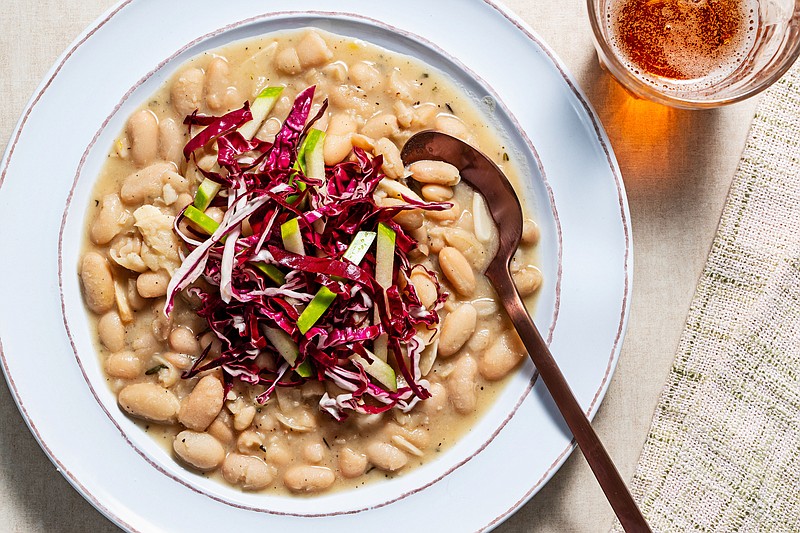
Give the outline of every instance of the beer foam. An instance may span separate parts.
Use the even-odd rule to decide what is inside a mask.
[[[743,0],[739,2],[738,29],[729,41],[719,44],[712,43],[703,33],[707,31],[700,9],[714,9],[714,2],[709,0],[611,0],[607,5],[606,27],[615,53],[631,72],[643,81],[660,88],[680,92],[706,89],[730,76],[744,61],[754,46],[758,19],[758,0]],[[625,8],[636,2],[646,2],[650,5],[654,1],[662,7],[658,17],[663,17],[664,25],[655,28],[662,45],[658,48],[661,72],[669,71],[681,74],[674,76],[664,76],[648,72],[643,66],[636,63],[619,36],[621,20]],[[647,25],[639,22],[625,20],[631,25],[631,29],[649,29]]]

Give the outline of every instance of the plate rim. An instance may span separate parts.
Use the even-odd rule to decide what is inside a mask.
[[[587,410],[588,417],[593,418],[602,399],[606,393],[620,356],[622,343],[629,321],[633,275],[633,246],[629,206],[621,173],[609,140],[592,106],[561,60],[527,23],[496,0],[478,0],[494,9],[521,32],[547,55],[549,61],[557,70],[570,89],[572,94],[582,106],[585,114],[593,127],[596,138],[603,150],[617,189],[625,246],[624,266],[625,272],[619,326],[603,378]],[[28,102],[10,136],[8,145],[0,162],[0,190],[5,181],[15,149],[31,113],[71,56],[101,28],[126,7],[139,0],[121,0],[102,14],[76,37],[50,68]],[[13,398],[26,424],[45,454],[72,486],[99,511],[118,525],[132,531],[137,530],[102,504],[72,473],[67,470],[44,440],[28,414],[10,371],[3,349],[2,339],[0,339],[0,358],[4,374],[9,384]],[[564,462],[575,446],[574,441],[568,445],[527,493],[504,513],[482,528],[481,531],[493,529],[533,496]],[[186,45],[187,49],[195,42],[215,35],[211,33]],[[278,12],[267,12],[264,16]]]
[[[620,203],[620,213],[625,239],[625,278],[621,319],[604,377],[587,410],[589,421],[593,420],[606,394],[620,358],[622,346],[629,324],[634,273],[634,247],[630,212],[627,194],[621,171],[610,141],[597,113],[573,75],[548,43],[525,21],[499,0],[481,0],[493,8],[543,50],[581,104],[594,129],[596,136],[605,154],[607,162],[614,178]],[[490,531],[502,523],[535,496],[563,465],[578,445],[573,438],[570,443],[554,461],[537,482],[516,502],[503,513],[478,531]]]

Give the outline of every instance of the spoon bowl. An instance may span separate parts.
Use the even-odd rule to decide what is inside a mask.
[[[543,382],[549,391],[613,509],[627,533],[651,531],[628,489],[577,400],[529,314],[511,276],[510,264],[521,238],[523,219],[519,198],[507,178],[496,164],[483,153],[457,138],[436,131],[424,131],[412,136],[404,146],[401,155],[404,165],[423,160],[445,161],[459,169],[461,178],[483,196],[495,224],[499,229],[499,246],[485,273],[492,284],[534,363]]]

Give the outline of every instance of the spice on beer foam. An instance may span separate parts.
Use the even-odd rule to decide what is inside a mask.
[[[744,0],[622,0],[611,7],[608,15],[609,25],[618,47],[631,63],[637,74],[655,76],[677,80],[693,80],[715,74],[722,70],[729,73],[742,61],[752,40],[751,34],[754,30],[753,11]]]

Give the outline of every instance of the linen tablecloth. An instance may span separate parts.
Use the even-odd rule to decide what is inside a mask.
[[[704,272],[698,284],[675,361],[664,389],[631,488],[655,531],[800,531],[800,64],[769,90],[759,105]]]

